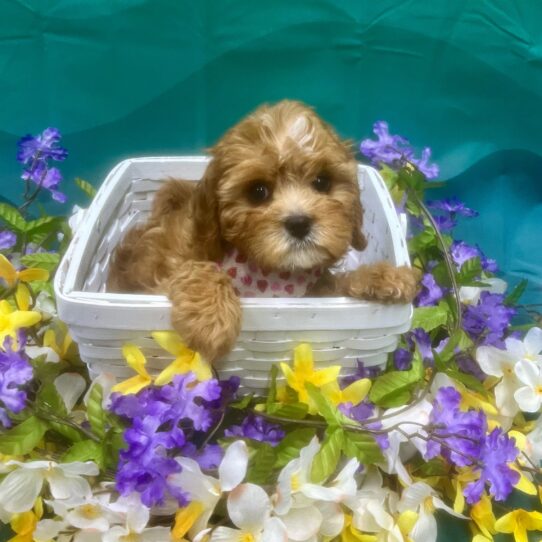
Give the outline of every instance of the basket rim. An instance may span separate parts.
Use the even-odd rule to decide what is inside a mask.
[[[88,292],[71,288],[75,274],[75,267],[86,249],[103,203],[114,190],[116,182],[120,175],[131,166],[146,165],[150,163],[163,164],[189,163],[197,167],[202,167],[208,164],[212,158],[204,155],[181,155],[179,156],[146,156],[129,158],[121,161],[110,171],[88,209],[57,270],[54,280],[54,288],[58,301],[68,303],[75,303],[79,305],[114,306],[120,308],[145,308],[151,306],[156,309],[170,310],[171,304],[165,295],[103,292]],[[242,307],[248,309],[260,309],[288,311],[308,310],[312,311],[339,308],[357,312],[361,310],[365,312],[373,307],[387,306],[376,302],[353,299],[348,297],[288,298],[241,298]],[[400,220],[385,184],[375,169],[370,166],[358,163],[358,179],[362,173],[371,176],[375,188],[384,203],[383,207],[390,229],[402,232]],[[400,260],[397,265],[410,265],[408,252],[396,235],[392,235],[394,254]],[[410,306],[410,315],[412,315],[412,304],[401,304],[392,306],[404,310]]]

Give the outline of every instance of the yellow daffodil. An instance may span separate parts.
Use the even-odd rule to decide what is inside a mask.
[[[470,516],[480,530],[483,536],[492,540],[492,535],[496,533],[495,526],[496,519],[492,509],[492,501],[488,496],[484,494],[479,501],[471,507]]]
[[[344,519],[344,525],[343,529],[341,533],[341,542],[377,542],[377,536],[363,533],[357,529],[352,525],[352,516],[348,514],[345,514]]]
[[[200,382],[212,378],[212,372],[209,364],[201,358],[200,354],[189,349],[175,332],[166,331],[162,332],[154,332],[152,335],[154,340],[165,350],[175,356],[175,360],[159,374],[155,381],[156,385],[163,385],[169,383],[176,374],[183,374],[192,371]]]
[[[344,403],[350,403],[353,405],[357,405],[366,397],[371,385],[371,381],[365,378],[354,382],[345,388],[341,390],[336,380],[321,387],[322,394],[328,398],[335,406]]]
[[[188,532],[195,522],[201,515],[204,510],[204,507],[202,503],[197,501],[192,501],[186,506],[178,510],[175,516],[174,526],[171,533],[173,541],[178,542],[184,542],[185,538],[184,537]]]
[[[309,395],[306,388],[307,382],[318,388],[337,380],[340,370],[340,366],[333,366],[322,369],[315,370],[311,346],[307,344],[301,344],[294,349],[294,356],[293,369],[286,363],[280,363],[282,371],[285,376],[289,386],[298,393],[299,401],[309,405],[309,411],[313,413],[316,412],[315,408],[309,400]]]
[[[11,528],[16,535],[7,542],[34,542],[34,537],[33,535],[38,522],[41,518],[43,514],[43,506],[41,498],[37,498],[34,509],[26,512],[13,514],[10,523]]]
[[[528,542],[528,531],[538,531],[542,530],[542,513],[535,511],[528,511],[521,509],[517,509],[501,517],[496,521],[495,526],[496,531],[502,533],[513,533],[515,542]]]
[[[147,360],[138,346],[131,344],[125,344],[122,349],[122,353],[128,364],[138,375],[114,385],[111,391],[123,394],[134,394],[153,383],[159,386],[169,384],[175,375],[193,372],[200,381],[211,378],[212,374],[209,366],[203,361],[199,355],[186,347],[174,333],[166,332],[152,334],[160,345],[171,353],[178,357],[153,379],[146,369]]]
[[[39,268],[30,268],[19,271],[17,271],[13,265],[4,255],[0,254],[0,278],[4,279],[9,287],[14,286],[18,281],[23,282],[30,282],[38,280],[43,281],[47,280],[49,277],[49,273],[47,270]]]
[[[57,341],[57,337],[55,331],[49,328],[45,333],[43,337],[43,346],[50,348],[57,354],[60,359],[64,359],[65,358],[72,343],[72,339],[66,329],[64,337],[60,344]]]
[[[35,324],[41,320],[41,316],[38,312],[32,311],[26,311],[14,310],[7,300],[2,300],[0,303],[0,345],[2,345],[6,337],[10,336],[14,338],[18,329],[31,326]]]

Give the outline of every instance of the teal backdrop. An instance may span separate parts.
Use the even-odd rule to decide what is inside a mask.
[[[0,183],[2,196],[15,203],[21,192],[20,169],[14,158],[17,137],[56,125],[62,132],[71,157],[62,165],[70,201],[64,208],[52,203],[47,209],[68,212],[71,205],[85,200],[71,181],[79,175],[98,186],[114,164],[127,156],[198,153],[217,140],[221,133],[258,104],[287,97],[300,99],[312,105],[345,136],[357,140],[370,135],[373,121],[386,118],[395,132],[406,135],[418,147],[430,145],[450,187],[444,193],[456,194],[482,214],[458,230],[463,239],[477,244],[499,262],[506,278],[514,284],[523,276],[531,281],[526,301],[542,302],[542,257],[540,227],[542,220],[542,32],[542,2],[527,0],[468,1],[272,0],[265,2],[235,0],[0,0]]]

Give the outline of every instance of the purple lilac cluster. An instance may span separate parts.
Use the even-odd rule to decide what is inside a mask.
[[[495,260],[487,258],[480,248],[475,246],[470,245],[462,241],[454,241],[450,248],[450,253],[458,271],[460,271],[465,262],[474,258],[480,258],[481,266],[482,270],[491,273],[495,273],[499,270]]]
[[[233,425],[225,431],[225,436],[230,437],[239,437],[246,438],[262,442],[267,443],[274,447],[284,438],[285,432],[277,425],[267,422],[263,417],[251,414],[249,414],[240,425]]]
[[[16,243],[17,239],[16,234],[12,232],[7,230],[2,230],[4,231],[0,231],[0,250],[5,250],[13,247]]]
[[[516,311],[513,307],[505,305],[504,300],[504,295],[485,292],[482,291],[478,305],[466,305],[463,310],[463,328],[469,335],[472,340],[479,345],[492,345],[498,347],[503,347],[505,334]]]
[[[57,189],[62,179],[61,172],[55,167],[49,167],[49,160],[61,161],[65,160],[68,154],[66,149],[58,145],[62,136],[58,129],[49,127],[45,129],[42,133],[36,136],[28,135],[21,138],[18,142],[18,147],[17,160],[25,166],[22,176],[22,180],[33,183],[39,188],[43,188],[49,191],[54,200],[63,203],[67,200],[66,195]]]
[[[3,344],[3,348],[0,348],[0,424],[9,428],[12,424],[7,412],[17,413],[20,412],[25,408],[27,399],[27,392],[20,388],[27,384],[33,377],[33,373],[32,368],[27,359],[23,349],[25,342],[25,338],[23,334],[18,334],[18,348],[16,348],[12,337],[6,337]]]
[[[398,135],[393,135],[389,133],[389,127],[387,122],[383,121],[377,121],[373,126],[373,132],[377,136],[378,140],[367,139],[363,140],[360,145],[360,150],[363,155],[370,159],[375,166],[383,163],[395,168],[399,168],[403,166],[408,162],[413,163],[427,179],[433,179],[437,177],[439,173],[438,165],[429,163],[431,156],[431,150],[428,146],[423,149],[421,158],[416,158],[408,140]]]
[[[427,207],[431,210],[434,218],[441,231],[448,231],[457,226],[457,221],[458,217],[472,218],[478,216],[478,212],[469,208],[461,201],[454,197],[455,198],[446,198],[442,200],[427,201]]]
[[[437,305],[447,292],[447,290],[439,285],[436,281],[432,273],[425,273],[422,278],[421,283],[421,289],[415,301],[415,305],[420,307]]]
[[[394,353],[394,364],[397,370],[406,370],[410,369],[411,363],[415,349],[418,348],[425,365],[432,366],[434,361],[432,342],[430,335],[422,328],[416,328],[403,335],[407,344],[407,348],[398,348]],[[445,338],[434,348],[435,352],[440,353],[446,345],[449,339]]]
[[[507,465],[516,459],[519,451],[515,446],[515,440],[503,433],[501,429],[496,429],[487,435],[487,421],[483,412],[474,410],[464,411],[460,410],[461,395],[452,387],[442,387],[437,391],[430,420],[431,429],[425,457],[428,460],[440,455],[456,467],[470,467],[481,475],[479,479],[468,484],[465,488],[464,493],[468,503],[473,504],[479,501],[487,483],[491,495],[498,501],[506,500],[519,478],[519,474]]]
[[[180,507],[187,504],[187,496],[167,480],[170,475],[180,471],[181,467],[173,457],[180,455],[188,456],[201,461],[202,467],[213,467],[220,461],[221,453],[215,445],[201,451],[195,445],[216,422],[220,416],[219,412],[225,407],[224,402],[238,385],[238,381],[221,383],[214,379],[204,382],[198,382],[192,373],[176,376],[170,384],[161,387],[150,386],[133,395],[113,395],[110,410],[130,423],[123,436],[128,447],[121,451],[116,476],[116,487],[123,496],[135,491],[140,493],[142,502],[148,506],[162,504],[168,495],[176,499]]]

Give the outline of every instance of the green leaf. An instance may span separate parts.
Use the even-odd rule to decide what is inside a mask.
[[[273,471],[276,461],[276,452],[273,447],[266,443],[262,443],[258,445],[255,455],[251,459],[247,475],[247,481],[256,484],[265,484],[270,480],[273,475]]]
[[[10,226],[10,230],[11,229],[18,233],[23,233],[26,229],[26,222],[23,217],[18,210],[14,207],[5,203],[0,203],[0,219]]]
[[[483,395],[483,396],[487,396],[488,392],[481,383],[478,379],[471,375],[461,372],[455,364],[452,366],[447,366],[444,370],[445,373],[453,379],[458,381],[462,383],[467,387]]]
[[[37,446],[42,439],[48,428],[48,424],[35,416],[31,416],[22,423],[0,435],[0,453],[6,455],[13,455],[17,456],[29,453]]]
[[[407,371],[392,371],[379,376],[374,382],[369,393],[369,397],[372,402],[382,407],[389,408],[403,405],[410,399],[412,391],[423,378],[423,364],[417,351],[413,360],[411,369]]]
[[[319,483],[327,479],[335,470],[339,461],[344,442],[344,431],[339,428],[329,428],[320,449],[314,458],[312,465],[311,478],[314,483]]]
[[[105,424],[106,416],[102,407],[103,391],[102,387],[98,384],[94,384],[89,396],[87,406],[87,417],[93,432],[99,437],[103,437],[105,434]]]
[[[481,262],[479,257],[469,259],[462,264],[461,269],[457,275],[457,281],[459,285],[466,285],[481,276],[482,272]]]
[[[449,467],[443,460],[438,458],[435,458],[423,463],[413,471],[416,475],[429,476],[446,476],[449,472]]]
[[[40,268],[45,269],[49,271],[53,271],[59,263],[60,259],[60,255],[57,253],[48,253],[40,253],[28,254],[22,257],[21,258],[21,263],[27,267],[36,268]]]
[[[504,303],[507,305],[516,305],[519,300],[525,291],[528,284],[528,279],[522,279],[514,288],[510,294],[505,298]]]
[[[78,177],[77,177],[74,182],[85,194],[91,198],[95,198],[94,197],[98,191],[87,181]]]
[[[280,468],[299,456],[300,449],[307,446],[316,433],[316,429],[312,428],[300,428],[288,433],[276,447],[276,460],[275,467]]]
[[[273,415],[291,419],[294,420],[300,420],[305,418],[308,412],[308,406],[303,403],[273,403],[268,406],[267,413]]]
[[[37,395],[37,406],[46,408],[56,415],[61,417],[67,415],[67,411],[63,400],[56,388],[53,382],[48,382],[42,386]]]
[[[269,378],[270,384],[268,390],[268,395],[266,401],[267,409],[269,409],[270,405],[276,401],[276,381],[278,372],[278,368],[276,365],[272,365],[270,370],[270,374]]]
[[[445,303],[441,302],[439,305],[430,307],[421,307],[415,308],[412,323],[412,327],[413,329],[421,327],[428,332],[442,325],[445,325],[448,319],[449,313],[449,308]]]
[[[450,360],[455,354],[456,347],[462,351],[466,350],[472,346],[473,342],[464,330],[460,329],[452,334],[448,341],[446,345],[439,355],[442,362],[446,362]]]
[[[92,440],[83,440],[74,444],[73,444],[65,454],[62,459],[63,462],[70,462],[79,461],[83,462],[88,461],[95,461],[98,465],[102,466],[104,462],[104,451],[102,446],[98,443]]]
[[[326,421],[331,426],[340,426],[352,423],[352,420],[343,415],[336,406],[332,404],[328,398],[324,396],[318,388],[310,383],[306,383],[306,389],[311,399],[315,404],[319,413]]]
[[[240,410],[243,410],[248,407],[253,397],[253,394],[247,394],[237,401],[233,402],[229,404],[229,407]]]
[[[346,431],[343,450],[346,456],[357,459],[362,463],[366,465],[376,463],[382,460],[382,454],[379,446],[374,437],[368,433],[350,431]]]
[[[408,242],[409,251],[416,253],[420,252],[427,248],[436,244],[436,234],[432,228],[426,228],[422,232],[411,238]]]
[[[75,443],[84,440],[83,434],[72,426],[57,421],[49,420],[48,423],[51,430],[52,430],[70,442]]]

